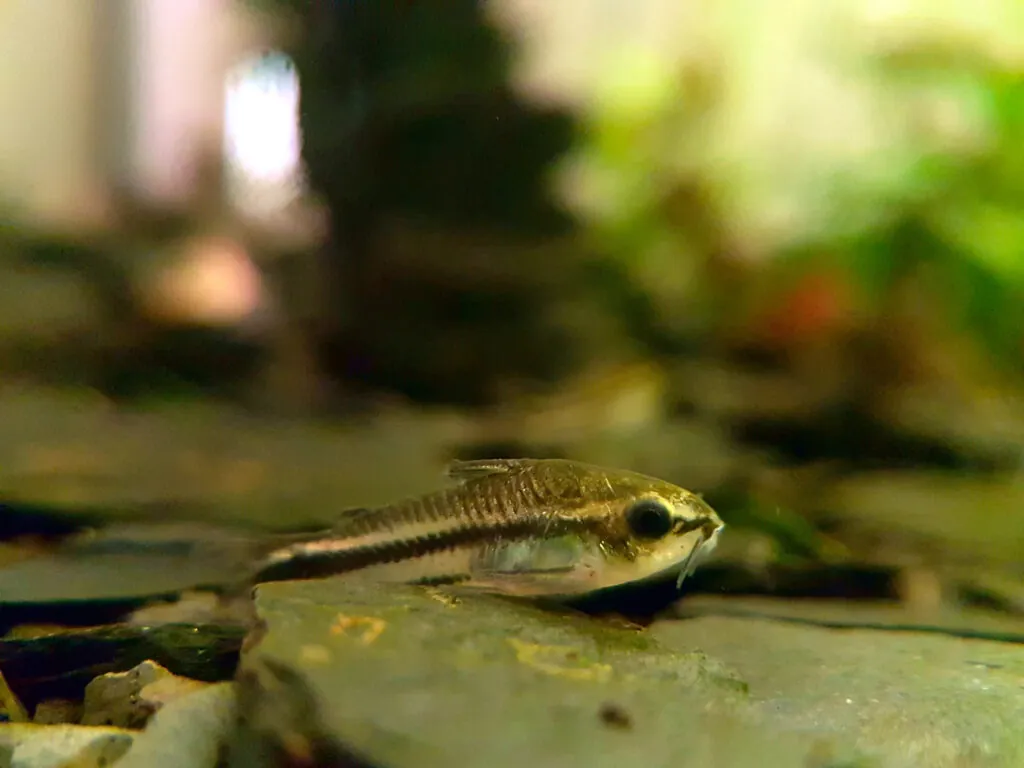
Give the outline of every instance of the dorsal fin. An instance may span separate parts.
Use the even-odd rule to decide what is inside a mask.
[[[330,529],[336,533],[348,531],[354,527],[357,528],[367,520],[375,515],[375,510],[364,507],[356,507],[342,510],[337,515]]]
[[[484,459],[482,460],[455,460],[450,463],[447,470],[447,476],[452,479],[464,482],[487,476],[515,471],[531,461],[527,459]]]

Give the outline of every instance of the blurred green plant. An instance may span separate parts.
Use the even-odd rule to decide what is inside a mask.
[[[836,265],[847,271],[877,309],[904,276],[926,265],[934,298],[949,307],[949,318],[979,332],[1004,358],[1020,364],[1024,329],[1024,8],[1017,0],[925,4],[909,0],[881,5],[860,0],[795,0],[784,4],[690,3],[656,0],[595,6],[583,0],[541,5],[520,0],[492,0],[490,17],[519,44],[513,77],[521,94],[535,102],[571,108],[580,121],[575,144],[555,170],[557,196],[593,236],[595,246],[642,285],[665,323],[676,328],[727,321],[737,302],[734,281],[715,282],[721,263],[762,278],[795,262],[806,271]]]

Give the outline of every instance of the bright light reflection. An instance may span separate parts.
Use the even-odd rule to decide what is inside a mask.
[[[226,83],[224,127],[225,156],[230,193],[235,203],[241,207],[266,211],[285,205],[295,197],[301,185],[301,141],[299,123],[299,80],[293,61],[280,52],[268,52],[244,61],[233,70]]]

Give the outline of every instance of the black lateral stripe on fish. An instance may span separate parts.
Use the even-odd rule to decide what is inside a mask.
[[[724,523],[698,495],[661,480],[625,470],[605,468],[561,459],[496,459],[451,463],[447,475],[458,482],[456,486],[377,508],[346,511],[326,535],[275,549],[259,564],[253,582],[314,577],[362,571],[390,581],[433,583],[457,581],[491,591],[536,595],[577,594],[642,578],[675,568],[681,581],[697,564],[699,555],[711,550]]]
[[[461,526],[410,538],[396,538],[382,543],[358,544],[358,538],[331,538],[293,545],[276,555],[272,554],[267,563],[258,573],[257,580],[264,581],[321,577],[359,570],[370,566],[418,559],[439,552],[488,543],[497,540],[505,542],[536,538],[540,529],[547,534],[581,532],[597,527],[600,521],[586,520],[569,521],[540,518],[526,518],[521,520],[503,521],[492,526],[476,525]],[[431,577],[445,579],[449,576]]]

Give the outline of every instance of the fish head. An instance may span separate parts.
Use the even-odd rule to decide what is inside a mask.
[[[489,547],[473,569],[475,584],[487,589],[521,595],[571,597],[634,582],[676,575],[678,586],[714,548],[725,522],[699,495],[667,482],[631,472],[551,460],[541,467],[550,474],[540,477],[540,483],[551,490],[551,495],[564,510],[545,527],[548,534],[525,540],[501,542]]]
[[[638,481],[631,477],[621,490],[619,498],[609,504],[610,514],[605,518],[608,529],[600,559],[594,563],[595,580],[602,582],[599,588],[660,577],[669,573],[676,573],[678,586],[715,547],[725,524],[713,508],[697,494],[669,483],[648,478]]]

